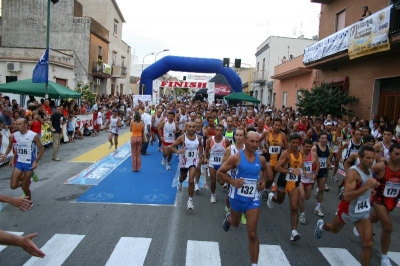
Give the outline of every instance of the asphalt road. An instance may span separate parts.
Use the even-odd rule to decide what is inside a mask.
[[[246,227],[242,225],[227,232],[222,231],[222,222],[225,216],[224,205],[225,190],[217,187],[217,204],[209,203],[210,192],[204,188],[194,198],[194,210],[190,211],[186,210],[187,190],[177,194],[176,205],[170,206],[76,203],[76,199],[90,188],[80,185],[65,185],[64,182],[87,167],[89,163],[71,163],[71,159],[106,141],[106,132],[97,137],[84,139],[75,143],[61,145],[59,155],[61,162],[51,161],[51,149],[46,151],[37,171],[40,182],[31,184],[34,207],[25,213],[3,203],[3,209],[0,213],[0,229],[8,231],[28,233],[39,232],[34,242],[40,247],[45,246],[50,252],[49,260],[31,260],[29,255],[17,247],[8,247],[0,250],[0,265],[95,265],[135,265],[131,263],[124,264],[130,258],[140,265],[250,265]],[[347,261],[341,264],[340,260],[328,262],[324,255],[348,251],[348,258],[359,260],[361,246],[359,238],[352,234],[353,225],[346,225],[342,231],[335,235],[326,233],[321,240],[316,240],[313,233],[318,217],[312,213],[316,202],[313,196],[306,204],[307,225],[299,225],[298,230],[302,237],[301,241],[293,242],[289,240],[291,231],[288,197],[282,205],[275,205],[271,211],[263,201],[258,228],[258,232],[261,248],[259,265],[358,265]],[[332,220],[338,204],[336,182],[330,180],[331,191],[327,192],[322,206],[326,221]],[[9,189],[11,170],[8,166],[0,166],[0,193],[19,197],[23,191]],[[400,235],[398,231],[400,220],[400,209],[396,208],[391,215],[394,226],[390,251],[400,252]],[[375,233],[372,265],[380,265],[380,224],[374,224]],[[122,254],[114,251],[116,246],[129,251]],[[160,153],[153,153],[154,158],[159,161]]]

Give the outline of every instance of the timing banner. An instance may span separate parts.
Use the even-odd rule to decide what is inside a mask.
[[[354,24],[350,28],[350,36],[349,43],[348,52],[350,59],[352,59],[379,52],[390,50],[390,47],[388,35],[390,22],[390,11],[393,5],[391,5],[373,14]]]
[[[160,91],[161,81],[159,80],[153,80],[153,86],[152,97],[153,103],[154,105],[158,105],[159,103],[160,95]]]

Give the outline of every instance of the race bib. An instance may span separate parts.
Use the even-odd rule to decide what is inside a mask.
[[[185,154],[186,156],[184,157],[189,158],[196,158],[197,156],[197,150],[187,151],[186,149],[185,153],[187,154]]]
[[[306,171],[307,174],[311,174],[312,172],[312,162],[304,162],[304,167]]]
[[[214,158],[213,156],[213,161],[216,163],[221,163],[222,159],[222,157],[215,156]]]
[[[111,127],[113,129],[117,128],[116,127],[116,124],[112,124]]]
[[[400,183],[387,182],[384,189],[384,196],[390,198],[394,198],[398,196],[399,195],[400,187]]]
[[[238,190],[237,194],[240,196],[252,198],[254,199],[257,188],[257,180],[251,179],[246,179],[246,180],[242,187],[240,188],[238,188]]]
[[[323,157],[319,158],[320,165],[320,169],[323,169],[327,167],[327,159],[326,157]]]
[[[280,154],[281,150],[281,147],[279,146],[270,146],[269,149],[269,153],[272,154]]]
[[[297,182],[299,178],[297,175],[289,174],[287,174],[286,177],[286,181],[295,182]]]
[[[370,209],[371,208],[370,203],[370,195],[366,195],[358,198],[355,208],[355,213],[359,213],[368,212]]]
[[[339,151],[339,147],[336,145],[334,145],[333,148],[333,153],[337,153]]]

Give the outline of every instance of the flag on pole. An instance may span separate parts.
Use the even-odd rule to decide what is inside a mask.
[[[47,48],[45,52],[42,56],[39,61],[36,65],[33,72],[32,78],[32,82],[35,83],[44,83],[48,82],[48,73],[49,53],[49,48]]]

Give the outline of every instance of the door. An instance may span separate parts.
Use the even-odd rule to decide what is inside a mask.
[[[381,80],[381,84],[379,100],[378,111],[378,117],[382,116],[386,118],[387,124],[394,129],[400,116],[400,77],[398,78],[385,79]]]
[[[114,96],[115,92],[115,84],[111,84],[111,95]]]

